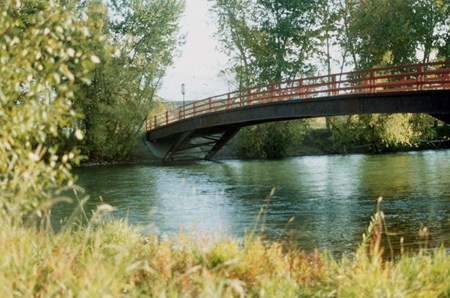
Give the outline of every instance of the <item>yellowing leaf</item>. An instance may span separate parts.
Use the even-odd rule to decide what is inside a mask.
[[[97,64],[101,62],[99,58],[97,56],[93,55],[91,55],[91,58],[90,56],[92,62]]]

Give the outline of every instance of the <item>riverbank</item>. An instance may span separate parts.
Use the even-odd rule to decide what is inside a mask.
[[[448,272],[450,265],[450,257],[444,248],[432,251],[423,250],[415,254],[405,254],[391,262],[372,245],[374,237],[363,243],[354,254],[335,260],[325,252],[316,250],[308,254],[299,250],[287,239],[285,243],[265,242],[261,238],[248,236],[244,242],[232,239],[215,242],[206,236],[194,238],[180,235],[176,238],[162,240],[155,236],[143,236],[138,228],[130,226],[122,221],[113,221],[102,219],[102,212],[110,208],[105,205],[99,209],[88,227],[73,226],[57,234],[25,227],[11,226],[0,218],[0,240],[4,245],[0,246],[0,291],[4,297],[44,297],[48,296],[79,297],[240,297],[405,297],[445,297],[450,291]]]
[[[384,147],[378,143],[378,149],[374,153],[374,144],[364,143],[354,141],[350,141],[346,143],[338,143],[334,141],[331,131],[324,128],[318,128],[310,129],[302,142],[293,144],[286,150],[288,153],[286,157],[295,157],[323,155],[362,154],[371,154],[420,151],[427,150],[433,150],[450,149],[450,125],[440,126],[436,131],[436,136],[434,140],[424,141],[418,145],[401,145],[388,147]],[[249,153],[239,152],[238,140],[239,134],[217,154],[215,158],[220,160],[235,159],[249,159]],[[251,159],[258,159],[258,157],[252,157]]]
[[[428,150],[450,149],[450,125],[439,126],[436,131],[436,137],[434,140],[424,141],[418,145],[408,145],[384,147],[380,143],[378,149],[375,153],[372,144],[350,141],[347,143],[336,143],[333,139],[332,133],[321,124],[316,127],[309,130],[302,142],[290,145],[286,151],[287,153],[286,158],[292,157],[313,156],[321,155],[364,154],[390,153],[401,152],[408,152]],[[120,161],[96,161],[82,160],[81,167],[90,167],[120,165],[128,165],[148,163],[161,164],[161,158],[156,157],[151,151],[145,141],[145,137],[143,136],[137,139],[132,155],[128,159]],[[216,160],[231,160],[254,159],[259,159],[244,152],[240,152],[238,142],[239,134],[218,152],[214,158]]]

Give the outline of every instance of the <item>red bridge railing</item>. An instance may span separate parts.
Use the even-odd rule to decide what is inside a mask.
[[[236,91],[208,98],[177,107],[155,116],[146,122],[147,130],[151,130],[180,120],[197,116],[203,114],[243,107],[252,105],[306,98],[315,98],[356,94],[412,91],[450,89],[450,61],[414,64],[348,72],[343,73],[292,80],[264,85]]]

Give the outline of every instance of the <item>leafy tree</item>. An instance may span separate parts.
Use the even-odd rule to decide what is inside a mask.
[[[249,0],[215,0],[212,5],[211,10],[217,20],[218,31],[216,35],[222,47],[222,51],[230,58],[230,66],[228,71],[235,77],[239,90],[250,86],[256,84],[255,75],[256,70],[253,64],[255,59],[253,54],[259,46],[258,41],[261,39],[260,34],[255,26],[256,22],[252,7],[254,4]]]
[[[415,12],[415,16],[414,20],[415,30],[418,42],[418,47],[422,53],[422,62],[430,62],[432,59],[433,52],[439,51],[442,57],[446,57],[442,53],[439,48],[446,48],[449,42],[448,37],[450,30],[450,18],[449,14],[450,10],[450,4],[448,1],[436,0],[421,0],[419,1],[414,1],[413,8]]]
[[[438,49],[439,50],[438,54],[438,58],[442,59],[447,61],[450,60],[450,3],[447,1],[435,1],[442,4],[441,9],[443,18],[441,21],[441,27],[437,30],[439,33],[439,37],[437,41]]]
[[[75,127],[76,118],[72,106],[76,84],[87,81],[87,75],[97,58],[79,49],[78,46],[90,38],[89,31],[84,22],[71,15],[58,1],[50,0],[46,2],[29,0],[20,1],[6,0],[1,3],[0,24],[0,125],[2,129],[0,133],[0,215],[14,222],[20,222],[24,219],[32,220],[35,215],[42,216],[52,203],[61,199],[60,188],[69,186],[74,182],[70,172],[71,164],[78,161],[77,152],[72,148],[64,150],[54,144],[53,139],[73,133],[80,140],[83,134]],[[70,67],[75,65],[80,67],[74,67],[74,72]]]
[[[258,6],[260,13],[259,20],[259,29],[264,39],[262,45],[264,50],[254,53],[255,61],[259,70],[258,77],[262,82],[267,83],[291,79],[296,78],[303,74],[312,72],[312,65],[308,58],[313,52],[317,45],[318,41],[318,33],[316,29],[316,1],[309,1],[260,0]]]
[[[258,0],[260,1],[238,0],[227,1],[221,0],[215,0],[211,10],[217,19],[219,40],[223,46],[223,50],[231,57],[231,68],[240,87],[245,87],[250,85],[267,83],[295,78],[306,73],[310,73],[313,68],[310,59],[317,43],[319,42],[315,16],[316,5],[314,1]]]
[[[438,0],[342,0],[340,9],[343,13],[344,29],[340,44],[346,52],[352,53],[355,69],[362,69],[380,66],[405,64],[419,61],[428,62],[440,50],[445,52],[449,30],[450,18],[448,13],[450,4],[446,1]]]
[[[414,30],[415,24],[414,19],[413,0],[360,0],[353,3],[349,2],[351,6],[350,18],[348,26],[348,34],[354,37],[350,41],[354,44],[349,44],[345,43],[344,46],[350,51],[354,49],[358,57],[357,68],[365,69],[383,65],[396,65],[409,63],[415,60],[416,47],[417,43]]]
[[[393,149],[418,146],[421,142],[429,140],[436,136],[436,132],[433,128],[434,120],[431,116],[422,114],[393,114],[385,115],[376,114],[372,115],[355,115],[340,117],[336,117],[332,123],[332,134],[333,142],[345,152],[349,150],[353,147],[357,147],[363,145],[367,145],[370,151],[376,153],[390,148]]]
[[[106,34],[106,48],[93,44],[85,45],[95,51],[101,62],[94,72],[89,86],[83,85],[79,87],[80,101],[76,102],[77,110],[85,116],[79,125],[87,134],[81,151],[91,160],[114,161],[128,159],[142,130],[144,120],[149,112],[153,100],[167,68],[171,64],[175,50],[182,40],[178,36],[179,27],[178,21],[183,9],[183,2],[179,0],[135,0],[131,1],[111,0],[108,5],[109,13],[104,4],[98,1],[93,0],[82,2],[82,13],[90,20],[90,24],[98,35]]]

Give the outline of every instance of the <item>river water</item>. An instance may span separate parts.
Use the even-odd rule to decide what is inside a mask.
[[[148,164],[128,166],[116,166],[78,169],[76,173],[79,177],[79,183],[91,197],[85,208],[91,210],[102,200],[115,208],[113,215],[118,218],[127,218],[130,223],[139,224],[145,233],[158,233],[162,235],[175,235],[180,231],[214,237],[243,237],[247,232],[264,230],[264,238],[283,242],[287,239],[295,239],[299,247],[308,251],[316,247],[338,253],[354,251],[361,239],[376,208],[376,201],[379,196],[383,197],[382,207],[391,236],[391,240],[397,248],[402,236],[406,250],[425,245],[435,246],[444,243],[447,248],[450,244],[450,150],[377,155],[340,155],[304,157],[267,161],[224,161],[165,166]],[[420,226],[429,228],[430,236],[426,243],[417,235]],[[59,207],[55,212],[57,217],[67,216],[72,211],[71,207]],[[265,206],[264,211],[255,227],[260,209]],[[266,200],[274,187],[275,193]]]

